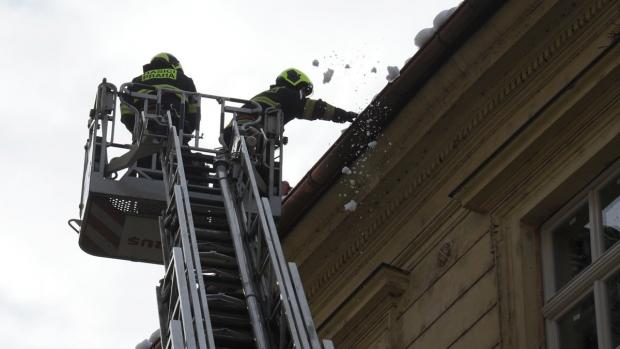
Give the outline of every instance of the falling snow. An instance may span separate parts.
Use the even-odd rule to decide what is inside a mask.
[[[345,167],[342,168],[342,174],[349,175],[353,172],[351,170],[350,168],[345,166]]]
[[[345,211],[352,212],[353,212],[357,209],[358,205],[358,203],[354,200],[352,200],[350,201],[344,205],[344,207]]]
[[[312,62],[312,65],[316,67],[320,66],[319,65],[319,61],[316,59],[315,58]]]
[[[323,73],[323,83],[325,84],[330,82],[334,73],[334,70],[330,68],[329,67],[327,71]]]
[[[390,82],[394,81],[395,79],[399,77],[400,73],[399,68],[395,66],[388,66],[387,68],[388,74],[386,77],[386,79]]]

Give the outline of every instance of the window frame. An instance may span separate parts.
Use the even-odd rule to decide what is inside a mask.
[[[594,297],[598,347],[603,348],[612,348],[612,339],[610,329],[609,304],[607,294],[607,281],[620,271],[620,242],[605,250],[602,227],[602,211],[599,192],[604,187],[620,175],[620,162],[617,162],[601,173],[587,186],[571,199],[556,213],[542,225],[540,230],[544,303],[542,312],[545,322],[548,349],[560,349],[559,329],[556,322],[573,307],[592,293]],[[579,209],[584,203],[588,203],[589,219],[591,225],[590,236],[592,262],[578,274],[557,290],[555,286],[555,262],[553,246],[553,231]]]

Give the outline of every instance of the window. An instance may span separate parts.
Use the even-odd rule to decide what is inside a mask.
[[[620,243],[620,164],[604,173],[579,195],[570,202],[544,225],[541,232],[545,303],[543,312],[546,322],[548,349],[578,349],[607,348],[620,349]]]

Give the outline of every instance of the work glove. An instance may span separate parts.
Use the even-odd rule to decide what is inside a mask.
[[[358,114],[353,112],[349,112],[339,108],[335,108],[335,111],[333,121],[341,123],[346,122],[352,122],[357,118]]]
[[[358,114],[354,112],[348,111],[350,112],[346,112],[346,116],[345,121],[352,122],[357,118]]]

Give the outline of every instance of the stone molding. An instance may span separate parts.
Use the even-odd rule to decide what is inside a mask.
[[[398,348],[401,340],[401,329],[398,320],[399,314],[398,305],[400,298],[406,290],[408,282],[408,273],[387,264],[380,264],[358,289],[354,291],[333,316],[327,319],[319,327],[319,334],[325,338],[333,339],[337,347],[366,347],[370,348],[369,344],[375,343],[375,338],[383,338],[382,343],[388,345],[384,348]]]

